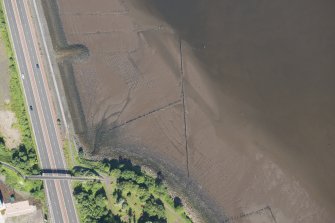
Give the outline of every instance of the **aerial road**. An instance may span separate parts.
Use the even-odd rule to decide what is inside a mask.
[[[41,168],[48,171],[47,176],[51,175],[58,176],[66,174],[66,165],[62,151],[61,141],[54,108],[51,99],[51,94],[48,86],[46,74],[46,69],[44,68],[36,32],[30,12],[29,4],[28,0],[4,0],[4,7],[17,61],[29,114],[36,143]],[[44,180],[44,186],[48,201],[49,210],[52,222],[60,223],[63,222],[76,223],[78,220],[74,204],[71,187],[68,180],[58,179],[53,180]]]

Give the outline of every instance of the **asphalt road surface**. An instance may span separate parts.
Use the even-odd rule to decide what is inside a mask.
[[[18,64],[19,72],[21,72],[23,87],[34,134],[40,162],[42,169],[53,170],[66,170],[66,166],[62,152],[57,124],[56,117],[51,100],[50,92],[47,84],[46,73],[43,66],[36,36],[36,31],[29,11],[28,0],[4,0],[4,6]],[[50,214],[53,222],[69,222],[74,223],[78,222],[72,195],[72,190],[67,180],[44,180],[44,185],[48,200]],[[63,174],[56,171],[53,173],[49,173],[49,175],[59,175]]]

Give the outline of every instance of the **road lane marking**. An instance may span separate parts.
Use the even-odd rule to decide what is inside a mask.
[[[41,96],[41,98],[43,102],[42,106],[44,106],[43,109],[47,111],[44,113],[46,116],[46,120],[51,118],[51,122],[47,122],[47,126],[49,131],[49,135],[51,139],[51,141],[57,139],[58,143],[53,151],[55,155],[61,157],[61,161],[62,161],[63,165],[60,165],[60,168],[65,169],[66,169],[66,165],[65,163],[62,155],[59,156],[59,153],[63,154],[62,153],[60,146],[59,134],[57,130],[55,120],[56,118],[51,117],[54,113],[52,107],[52,103],[50,103],[50,99],[47,85],[47,81],[44,80],[44,69],[43,62],[40,67],[39,71],[41,75],[38,75],[36,78],[40,84],[41,85],[41,89],[43,92]],[[26,18],[28,21],[29,26],[31,31],[29,32],[28,30],[28,35],[30,34],[32,38],[33,44],[35,49],[36,55],[34,53],[33,57],[38,57],[37,61],[41,61],[40,54],[38,53],[39,49],[35,40],[35,33],[33,30],[33,26],[28,16],[26,14]],[[26,2],[27,1],[23,1],[23,2],[26,8],[27,7]],[[59,159],[55,161],[59,164],[60,163]],[[45,104],[47,104],[50,106],[45,106]],[[52,124],[50,123],[54,123],[54,125],[50,125]],[[43,97],[46,96],[46,99]],[[41,81],[43,84],[42,86]],[[47,101],[48,103],[45,102]],[[42,81],[41,80],[42,77]]]
[[[50,118],[50,113],[48,113],[48,108],[45,114],[42,107],[42,112],[43,114],[42,121],[44,124],[47,123],[47,118],[51,119]],[[30,40],[29,37],[30,37],[31,37],[34,43],[35,44],[34,38],[35,37],[30,36],[29,36],[29,32],[24,32],[28,35],[28,40]],[[49,132],[46,133],[50,138],[47,139],[50,140],[51,137],[53,138],[53,135],[51,131],[49,135]],[[36,51],[34,52],[30,52],[32,53],[32,57],[36,57],[34,53],[38,52],[36,49],[36,45],[35,45],[34,46]],[[62,191],[57,190],[60,188],[57,186],[56,185],[56,189],[58,193],[62,193]],[[35,82],[35,76],[32,77],[33,83]],[[27,54],[30,59],[30,53],[28,50]],[[58,130],[50,128],[50,123],[49,124],[49,128],[52,130],[50,131],[54,130],[56,131]],[[42,101],[45,103],[44,97],[42,95]],[[55,159],[52,155],[52,158],[55,163]],[[37,79],[40,84],[40,80],[38,77]],[[49,141],[46,142],[50,145],[50,141]],[[62,206],[60,206],[62,211],[64,211],[63,210]],[[43,74],[41,71],[42,75],[42,81],[43,79]],[[49,102],[49,98],[47,97],[47,101]],[[47,95],[48,96],[48,92],[46,92],[46,97]],[[39,94],[37,98],[39,101]],[[23,37],[26,41],[25,36],[23,36]],[[50,106],[50,103],[49,103],[46,104]],[[59,164],[59,160],[56,159],[57,161]],[[30,32],[30,34],[33,34],[33,32]],[[42,67],[41,66],[43,72],[43,65]],[[29,19],[28,17],[28,21],[30,21]],[[19,21],[19,25],[21,24]],[[40,86],[44,87],[43,85]],[[50,110],[50,107],[46,107],[49,108]],[[63,199],[62,195],[61,198]],[[26,1],[22,2],[25,3],[25,2]],[[68,217],[68,215],[65,216]],[[39,108],[38,105],[37,107]],[[57,136],[57,131],[56,134]],[[20,16],[19,18],[21,18]],[[44,91],[46,91],[45,89]],[[53,121],[52,119],[51,121]],[[62,158],[61,156],[60,158]],[[17,7],[17,4],[16,5]],[[23,14],[22,15],[23,17]],[[20,29],[19,30],[20,32]],[[44,119],[46,120],[43,120]]]
[[[21,40],[23,50],[23,54],[27,55],[24,58],[26,62],[26,64],[30,64],[31,62],[30,54],[29,53],[27,49],[27,42],[23,33],[22,29],[19,28],[22,27],[20,16],[17,15],[17,6],[16,1],[13,1],[13,7],[14,17],[16,18],[19,35]],[[40,100],[38,92],[36,95],[35,93],[36,99],[36,101],[35,101],[37,109],[37,113],[42,114],[43,114],[43,112],[38,105],[40,104]],[[29,66],[27,66],[28,72],[28,77],[30,77],[29,79],[32,79],[31,83],[34,84],[34,78],[31,78],[33,72],[31,67]],[[49,138],[47,136],[47,132],[43,130],[43,134],[45,141],[45,143],[49,144],[51,143],[48,143]],[[42,129],[45,124],[44,116],[40,115],[39,117],[42,117],[41,121],[42,121],[41,125]],[[50,165],[52,168],[52,162],[50,162]],[[50,161],[50,157],[48,153],[49,161]],[[32,88],[33,90],[33,95],[34,93],[34,88]],[[54,159],[53,162],[54,164]]]
[[[53,105],[50,94],[48,85],[48,81],[46,79],[46,72],[45,72],[43,63],[41,63],[40,69],[42,81],[42,83],[44,83],[47,101],[48,101],[51,118],[51,120],[53,124],[53,128],[57,142],[58,142],[57,146],[57,150],[56,152],[61,154],[61,159],[63,166],[64,169],[66,169],[66,163],[65,163],[63,151],[60,145],[62,145],[60,138],[59,128],[57,128],[56,117],[55,111],[53,107]],[[42,61],[41,55],[40,54],[40,50],[37,43],[37,39],[34,27],[33,23],[32,25],[31,17],[27,15],[27,18],[28,22],[31,32],[33,43],[38,61]],[[27,13],[29,10],[29,8],[27,4],[27,1],[23,1]]]
[[[64,110],[62,105],[59,91],[55,77],[55,73],[54,72],[53,67],[50,56],[48,47],[46,43],[44,31],[42,23],[40,19],[40,15],[38,10],[37,5],[35,0],[33,0],[33,3],[36,14],[37,15],[37,19],[41,33],[42,40],[46,53],[46,54],[51,72],[51,74],[53,81],[54,86],[56,90],[57,100],[58,98],[58,103],[60,107],[63,120],[65,128],[68,131],[67,119],[66,121]]]
[[[16,7],[12,7],[14,8],[14,15],[18,20],[17,19],[18,23],[17,24],[19,28],[19,33],[23,40],[24,41],[21,41],[23,45],[23,53],[26,54],[27,58],[25,57],[27,64],[28,64],[29,59],[31,62],[30,53],[27,47],[27,41],[25,37],[25,36],[20,28],[21,27],[22,29],[21,18],[17,14],[17,12],[18,14],[16,1],[14,1],[14,4]],[[37,112],[43,114],[43,111],[39,106],[41,102],[38,94],[36,94],[37,102]],[[48,145],[50,145],[50,143],[49,139],[46,135],[48,134],[47,131],[46,131],[44,136]],[[64,220],[68,218],[65,218],[69,216],[65,215],[64,217],[64,211],[62,207],[62,205],[60,205],[61,211],[62,211],[62,215]],[[43,115],[41,121],[43,122],[42,127],[43,129],[45,125],[45,116]],[[30,71],[30,75],[32,72],[33,74],[32,69],[29,65],[28,67],[28,75]],[[32,75],[32,79],[33,81],[32,83],[36,85],[34,77],[34,75]],[[54,165],[51,165],[51,167],[55,165],[55,162],[54,157],[51,157]],[[57,193],[59,193],[58,188],[59,187],[56,187]],[[47,154],[49,158],[50,161],[50,157],[49,154]]]
[[[60,196],[63,202],[64,205],[65,203],[65,201],[63,192],[62,188],[60,184],[60,181],[58,180],[54,180],[55,184],[55,186],[59,189],[60,189],[59,191],[61,195],[62,196]],[[67,218],[66,217],[66,222],[69,222],[69,218],[66,207],[65,209]],[[61,206],[61,210],[63,210],[63,207],[65,206]]]
[[[49,191],[47,183],[44,179],[43,181],[47,197],[48,203],[49,204],[51,204],[50,195],[50,194],[53,192]],[[54,215],[53,211],[49,210],[51,211],[49,211],[51,215],[51,219],[54,219]],[[51,207],[47,208],[50,209],[50,208]]]
[[[30,116],[34,117],[38,114],[34,113],[31,113],[33,114]],[[27,68],[30,72],[32,68],[27,66],[26,70]],[[50,116],[48,112],[45,116],[49,118]],[[40,142],[41,140],[40,136],[37,141]],[[37,110],[41,109],[40,108],[39,106],[35,106],[37,107]],[[28,50],[28,56],[30,56],[30,52]],[[35,55],[33,52],[32,57],[35,57]],[[43,102],[45,102],[43,96],[42,98]],[[31,77],[33,81],[34,83],[34,79],[35,78]],[[56,122],[54,121],[56,120],[52,119],[53,122]],[[18,31],[20,32],[21,30],[19,29]],[[33,122],[33,125],[36,125],[36,123],[34,124]],[[58,152],[62,150],[58,150],[57,152]],[[24,91],[26,90],[24,87]],[[35,133],[35,137],[36,139],[36,135]],[[53,134],[51,137],[53,138]],[[16,47],[16,46],[17,45],[13,46]],[[28,72],[27,72],[28,74],[30,73]],[[28,100],[27,97],[26,100]],[[66,121],[66,119],[63,120]],[[58,133],[57,130],[56,133]],[[63,160],[62,160],[63,162],[65,161]],[[67,185],[68,187],[70,186],[68,185]],[[35,1],[34,3],[36,4]],[[23,37],[25,38],[24,35]],[[41,161],[42,163],[42,158]],[[72,201],[73,203],[73,198]],[[24,61],[23,59],[22,61]],[[27,84],[26,86],[28,86]],[[37,99],[39,99],[38,97]],[[39,129],[38,127],[37,129]],[[47,143],[46,141],[45,143]],[[30,49],[31,51],[31,48]],[[20,64],[19,65],[20,67]],[[42,76],[43,78],[43,75]],[[42,111],[43,113],[43,110]],[[44,119],[44,116],[43,117]],[[37,121],[37,118],[36,119]]]

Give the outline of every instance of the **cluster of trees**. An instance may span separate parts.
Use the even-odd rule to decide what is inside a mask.
[[[163,223],[167,222],[165,208],[163,202],[156,196],[163,194],[167,195],[167,191],[161,180],[161,175],[158,175],[156,179],[147,175],[142,172],[140,167],[132,165],[129,160],[121,159],[119,160],[104,160],[104,168],[109,171],[111,175],[116,179],[117,188],[113,194],[117,204],[122,205],[122,208],[128,215],[129,222],[134,222],[143,223],[148,222]],[[135,221],[136,217],[134,212],[128,204],[128,198],[133,194],[136,198],[137,202],[141,204],[141,212],[137,221]],[[129,220],[133,218],[133,221]]]
[[[18,149],[12,150],[12,164],[18,168],[25,171],[26,172],[35,175],[37,175],[41,173],[41,169],[39,167],[37,157],[34,149],[32,148],[27,149],[25,145],[20,145]]]
[[[37,175],[41,173],[41,171],[39,167],[37,157],[34,149],[32,148],[27,149],[27,148],[24,144],[20,144],[18,148],[11,149],[7,149],[4,142],[3,138],[0,137],[0,160],[14,166],[25,174],[28,174]]]
[[[142,187],[131,182],[126,182],[128,183],[122,182],[124,183],[118,185],[118,189],[113,192],[113,196],[116,200],[116,204],[121,206],[124,213],[127,213],[129,222],[139,223],[152,222],[161,223],[165,223],[166,221],[165,208],[162,200],[156,197],[148,191],[149,190]],[[140,203],[141,207],[140,218],[136,222],[136,214],[133,210],[128,203],[129,197],[133,194],[137,197],[136,202]]]
[[[113,159],[111,160],[105,159],[102,161],[103,169],[114,177],[117,178],[119,183],[126,182],[133,182],[134,184],[146,186],[148,188],[152,188],[162,186],[161,174],[158,174],[156,179],[143,173],[140,166],[136,165],[133,165],[130,160],[121,158],[119,159]]]
[[[163,223],[167,222],[166,219],[165,213],[165,209],[163,203],[159,198],[155,198],[153,195],[149,195],[151,196],[147,199],[143,208],[143,213],[138,222],[141,223],[152,222]]]
[[[79,183],[75,186],[74,191],[74,195],[77,200],[77,203],[81,213],[80,218],[83,223],[92,223],[96,222],[103,223],[107,223],[118,222],[113,217],[111,211],[107,207],[107,199],[105,191],[101,183],[95,182],[88,182],[84,183]]]
[[[160,186],[155,185],[155,181],[153,178],[146,176],[133,174],[136,172],[130,171],[125,171],[120,173],[119,178],[117,178],[117,188],[115,192],[116,198],[117,203],[123,202],[122,205],[122,209],[127,208],[127,199],[132,193],[136,198],[137,202],[141,203],[142,205],[141,215],[138,221],[140,223],[149,222],[166,223],[166,217],[165,208],[162,200],[154,196],[155,193]],[[127,196],[122,196],[122,190],[125,195]]]
[[[113,177],[114,191],[112,194],[115,204],[112,208],[112,213],[110,215],[114,222],[141,223],[166,223],[167,221],[166,210],[164,205],[168,205],[178,213],[185,219],[185,222],[192,222],[186,215],[183,209],[181,199],[177,197],[173,198],[169,195],[167,188],[163,182],[163,176],[159,172],[155,178],[146,174],[141,170],[140,166],[133,165],[130,160],[121,158],[110,160],[106,159],[100,162],[90,161],[80,157],[81,162],[93,170],[98,170]],[[82,175],[88,172],[87,168],[78,168],[74,171],[79,175]],[[84,191],[81,189],[76,188],[75,197],[78,198],[78,191]],[[85,198],[88,202],[91,199],[85,196]],[[91,221],[92,222],[104,222],[102,221]],[[94,195],[94,190],[90,190]],[[84,211],[82,212],[89,213],[88,211]]]

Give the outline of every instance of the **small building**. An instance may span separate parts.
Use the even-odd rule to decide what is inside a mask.
[[[36,206],[32,205],[30,205],[28,201],[21,201],[13,203],[5,203],[0,189],[0,223],[5,223],[6,218],[14,217],[28,214],[32,213],[36,211]]]
[[[30,205],[28,201],[26,200],[27,201],[22,201],[14,203],[10,203],[5,205],[6,207],[5,216],[6,218],[18,216],[32,213],[36,211],[36,206]]]

